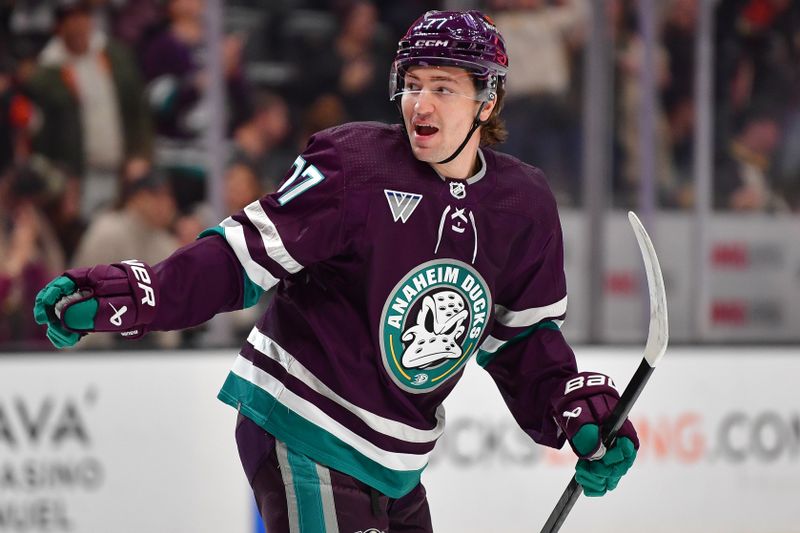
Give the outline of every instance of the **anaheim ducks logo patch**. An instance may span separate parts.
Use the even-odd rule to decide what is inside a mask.
[[[407,274],[393,289],[383,309],[380,334],[382,357],[386,370],[400,388],[413,393],[423,393],[435,389],[454,375],[477,349],[479,341],[486,327],[488,313],[491,308],[491,296],[484,280],[476,270],[465,263],[450,258],[424,263]]]

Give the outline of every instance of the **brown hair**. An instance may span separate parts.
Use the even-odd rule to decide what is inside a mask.
[[[508,132],[503,121],[499,115],[502,109],[505,90],[502,86],[497,89],[497,95],[496,104],[488,120],[480,129],[480,145],[491,145],[504,142],[508,136]]]

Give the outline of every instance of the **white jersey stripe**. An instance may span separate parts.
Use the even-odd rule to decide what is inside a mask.
[[[292,470],[288,458],[288,449],[284,443],[276,439],[276,453],[284,486],[287,502],[287,509],[289,525],[289,533],[301,533],[299,513],[299,508]]]
[[[480,350],[489,353],[494,353],[507,342],[496,338],[490,335],[489,335],[480,346]]]
[[[339,533],[338,520],[337,521],[335,502],[331,478],[329,469],[315,462],[316,471],[319,479],[319,485],[325,528],[325,533]]]
[[[513,311],[498,304],[494,306],[495,316],[498,322],[503,325],[509,327],[528,327],[548,318],[560,317],[566,313],[567,303],[567,295],[564,298],[548,306],[526,309],[522,311]]]
[[[220,224],[224,231],[226,240],[233,250],[250,280],[258,285],[266,291],[272,288],[279,281],[271,273],[251,257],[246,244],[244,233],[244,229],[240,224],[229,217],[222,221]]]
[[[480,347],[480,350],[487,353],[494,353],[506,344],[510,340],[501,340],[489,335],[484,341]],[[563,320],[555,319],[551,321],[559,328],[561,328],[564,322]]]
[[[413,427],[378,415],[351,403],[340,396],[333,391],[276,342],[260,332],[257,328],[253,328],[247,337],[247,341],[257,350],[271,359],[278,362],[287,372],[301,381],[314,391],[337,403],[358,417],[368,426],[378,432],[407,442],[424,443],[432,442],[439,438],[444,430],[444,406],[439,406],[436,411],[436,427],[426,430]]]
[[[284,246],[278,231],[275,225],[268,216],[261,205],[260,201],[257,200],[245,207],[244,212],[248,218],[259,231],[266,251],[270,258],[274,260],[290,273],[296,273],[304,267],[296,261],[289,253]]]
[[[279,403],[342,441],[364,456],[386,468],[398,471],[416,471],[426,467],[430,453],[420,454],[411,454],[392,452],[382,449],[346,428],[340,423],[329,416],[318,407],[287,389],[283,383],[268,373],[258,368],[245,358],[239,355],[234,363],[231,371],[236,375],[262,389],[278,400]]]
[[[383,417],[353,404],[336,393],[327,386],[277,343],[254,327],[248,337],[248,342],[253,345],[256,350],[282,365],[288,373],[297,378],[313,390],[340,405],[357,416],[368,426],[376,431],[397,439],[415,443],[430,443],[436,441],[444,431],[445,421],[444,407],[440,405],[437,409],[437,425],[429,430],[418,429],[403,423]]]

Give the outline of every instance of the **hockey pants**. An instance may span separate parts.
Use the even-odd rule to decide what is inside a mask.
[[[236,432],[238,450],[245,472],[254,492],[256,503],[268,533],[430,533],[432,529],[429,509],[424,487],[420,484],[400,499],[389,498],[353,477],[318,464],[306,456],[290,449],[248,418],[239,415]]]

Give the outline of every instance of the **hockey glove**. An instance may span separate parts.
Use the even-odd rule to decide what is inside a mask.
[[[605,420],[609,417],[619,398],[619,394],[613,384],[611,378],[602,374],[583,372],[566,381],[562,389],[564,394],[553,402],[556,423],[566,435],[572,449],[580,458],[576,466],[576,479],[581,485],[586,496],[602,496],[609,490],[613,490],[634,462],[639,444],[636,432],[630,421],[626,420],[618,432],[616,440],[609,450],[604,449],[600,428]]]
[[[132,260],[121,263],[69,270],[42,289],[36,297],[34,308],[34,317],[37,323],[48,326],[47,336],[56,348],[64,348],[76,344],[81,336],[93,331],[118,332],[127,338],[137,338],[145,333],[144,327],[154,319],[158,300],[157,280],[151,268],[141,261]]]

